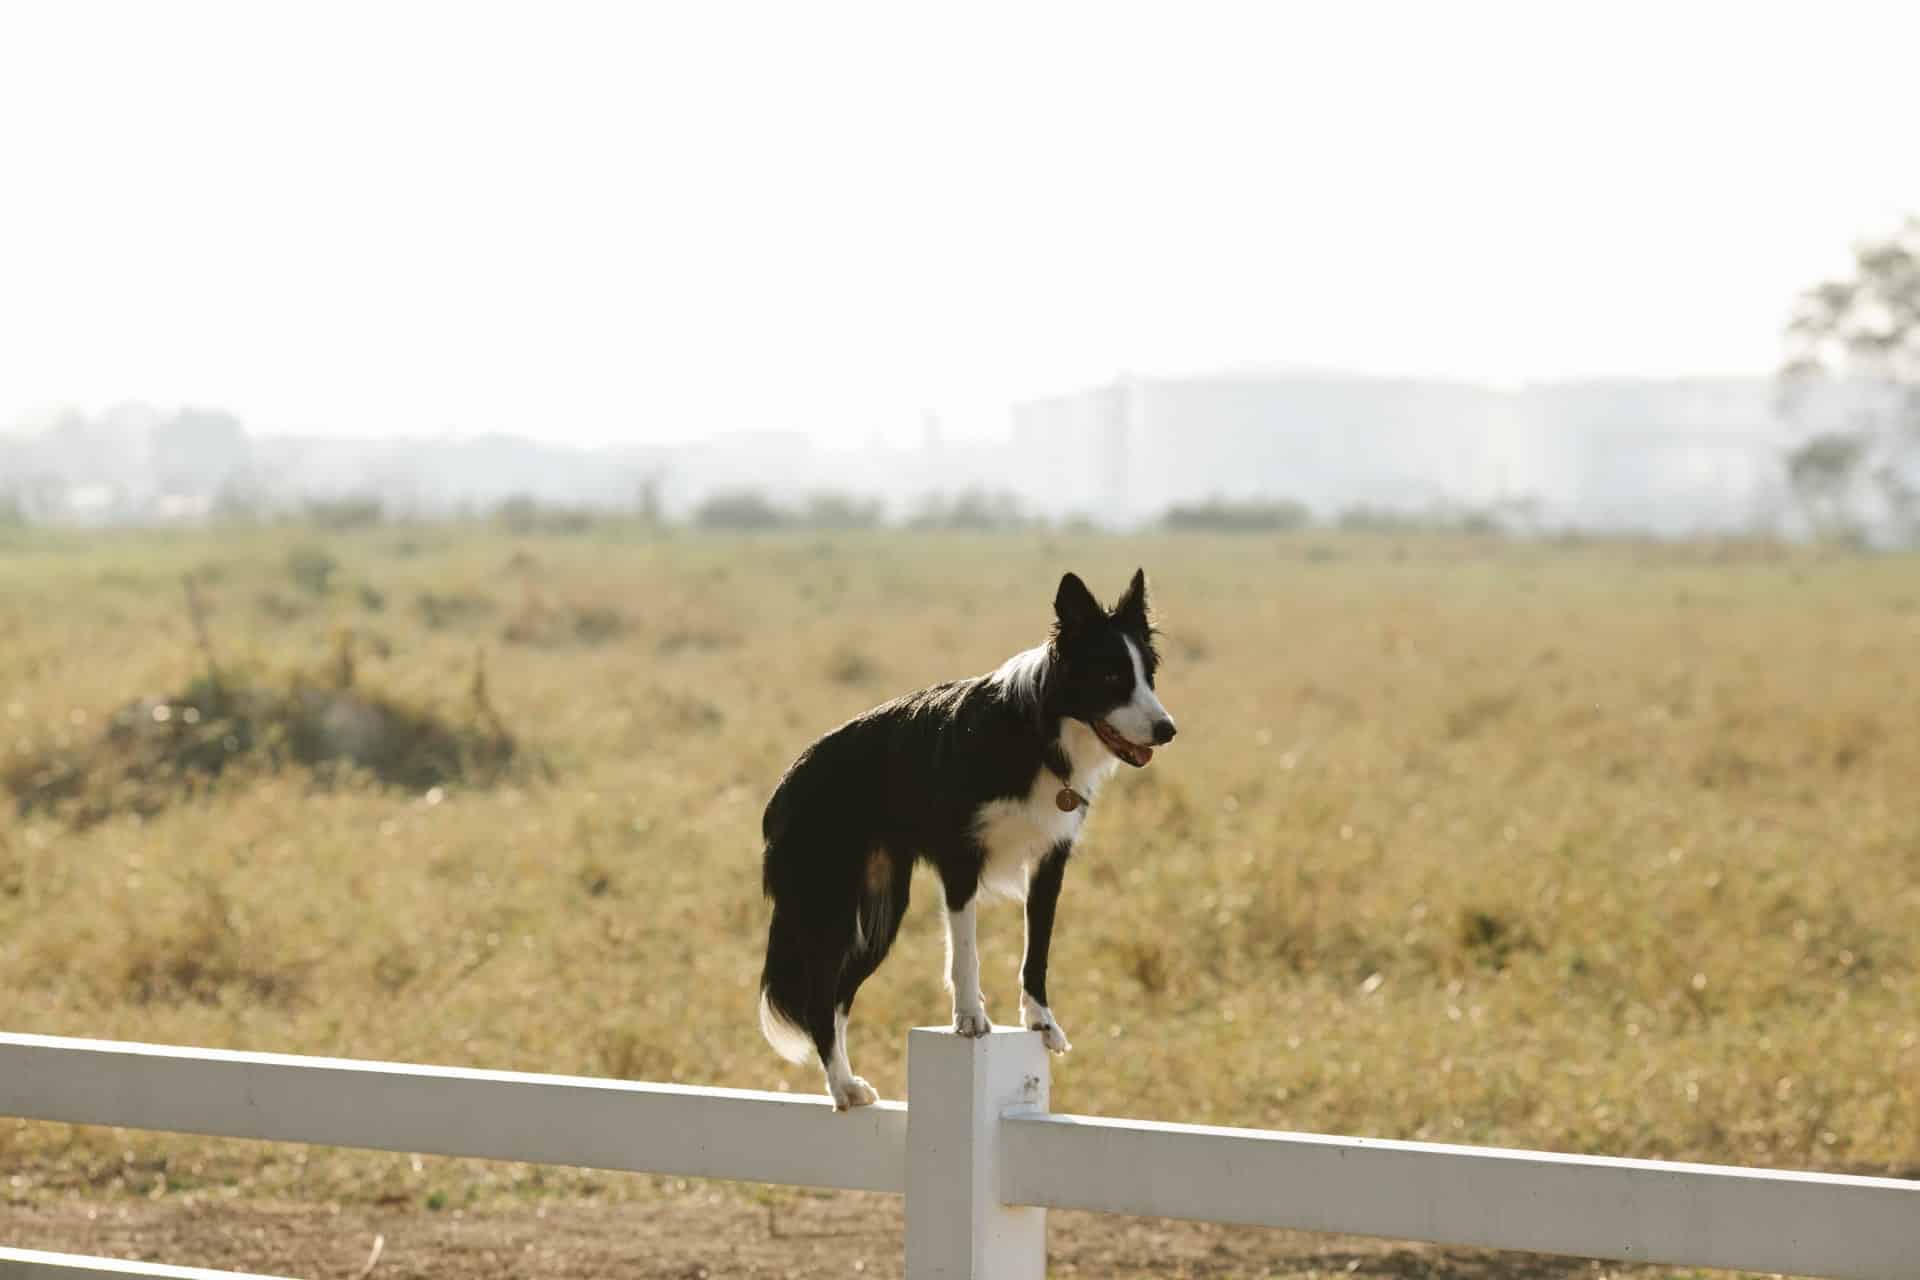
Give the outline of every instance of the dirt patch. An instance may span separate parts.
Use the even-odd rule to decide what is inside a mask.
[[[651,1280],[844,1276],[897,1277],[902,1274],[903,1220],[900,1200],[876,1195],[784,1193],[762,1204],[737,1192],[697,1188],[648,1200],[606,1205],[551,1203],[498,1209],[453,1211],[184,1198],[160,1202],[10,1206],[4,1211],[6,1245],[286,1276],[421,1280],[476,1276],[538,1276],[546,1280],[615,1276]],[[1554,1280],[1579,1276],[1657,1276],[1656,1270],[1524,1254],[1488,1254],[1283,1231],[1058,1212],[1049,1215],[1049,1275],[1112,1277],[1371,1277],[1395,1280]]]

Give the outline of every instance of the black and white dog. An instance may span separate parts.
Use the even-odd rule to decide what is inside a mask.
[[[818,1056],[836,1110],[873,1103],[877,1093],[849,1066],[846,1024],[857,990],[887,955],[907,908],[911,869],[923,857],[936,868],[944,889],[954,1030],[969,1037],[991,1030],[980,985],[975,909],[980,893],[1025,901],[1026,943],[1022,966],[1021,1025],[1040,1031],[1053,1053],[1071,1047],[1048,1005],[1046,978],[1049,946],[1062,875],[1090,803],[1120,761],[1142,768],[1176,728],[1154,691],[1156,659],[1143,570],[1110,612],[1072,572],[1062,578],[1054,601],[1055,625],[1047,643],[1013,656],[991,674],[937,685],[884,703],[818,739],[787,770],[764,810],[763,886],[774,905],[761,984],[760,1022],[769,1043],[791,1062]]]

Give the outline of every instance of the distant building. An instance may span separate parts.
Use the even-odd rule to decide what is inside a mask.
[[[1526,433],[1541,444],[1540,496],[1579,526],[1647,528],[1668,532],[1751,527],[1781,502],[1782,457],[1792,433],[1777,416],[1774,384],[1759,378],[1689,378],[1658,381],[1619,379],[1534,385],[1516,394],[1516,402]]]
[[[1218,498],[1295,498],[1327,517],[1356,507],[1411,511],[1529,499],[1550,523],[1678,531],[1749,526],[1778,495],[1780,456],[1787,434],[1775,416],[1772,384],[1764,379],[1613,380],[1540,384],[1509,390],[1461,382],[1306,373],[1232,372],[1201,376],[1123,379],[1084,391],[1021,402],[1012,409],[1012,444],[1023,465],[1062,506],[1110,524],[1135,523],[1176,503]]]

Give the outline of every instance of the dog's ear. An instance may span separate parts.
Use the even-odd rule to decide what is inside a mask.
[[[1121,624],[1144,632],[1150,629],[1150,617],[1144,569],[1137,569],[1130,582],[1128,589],[1116,605],[1113,614],[1114,619]]]
[[[1074,631],[1098,622],[1107,615],[1080,578],[1069,571],[1061,579],[1054,603],[1057,628],[1062,633]]]

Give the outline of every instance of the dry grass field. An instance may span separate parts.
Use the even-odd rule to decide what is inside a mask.
[[[759,809],[782,767],[814,735],[895,692],[989,667],[1043,635],[1058,573],[1072,567],[1109,598],[1144,563],[1164,630],[1161,696],[1181,724],[1180,740],[1105,792],[1067,881],[1053,961],[1054,1007],[1077,1048],[1055,1071],[1056,1110],[1799,1168],[1910,1172],[1920,1161],[1920,566],[1910,558],[1831,557],[1745,545],[1570,545],[1374,536],[794,535],[764,538],[657,536],[615,525],[554,537],[443,527],[17,536],[0,553],[0,852],[0,1028],[24,1031],[807,1091],[820,1079],[773,1056],[753,1018],[765,913],[758,886]],[[197,1196],[487,1211],[529,1199],[650,1197],[660,1181],[30,1125],[0,1121],[1,1205],[60,1207]],[[946,1019],[938,914],[927,878],[892,959],[863,990],[853,1029],[854,1064],[889,1098],[903,1093],[905,1028]],[[1019,913],[1004,904],[982,912],[990,1012],[1014,1016]],[[772,1213],[804,1193],[718,1189]],[[310,762],[344,741],[370,768]]]

